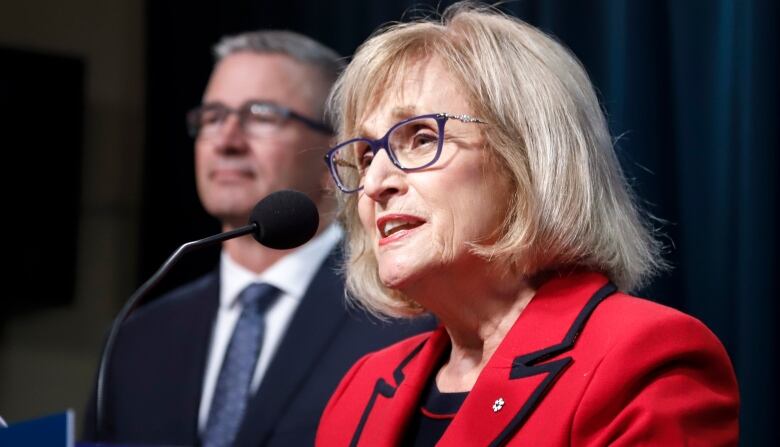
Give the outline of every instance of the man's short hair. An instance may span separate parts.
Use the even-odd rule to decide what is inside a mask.
[[[337,78],[343,67],[342,59],[336,51],[306,36],[294,32],[283,30],[264,30],[243,33],[224,37],[212,48],[217,62],[230,55],[243,52],[249,52],[261,54],[278,54],[285,55],[303,64],[316,68],[321,74],[324,81],[331,85]]]

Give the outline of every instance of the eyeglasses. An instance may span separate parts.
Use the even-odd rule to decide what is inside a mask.
[[[313,130],[327,134],[333,134],[332,129],[327,125],[307,117],[285,107],[270,102],[254,101],[248,101],[236,110],[219,103],[211,103],[205,104],[188,112],[186,117],[189,131],[192,137],[203,138],[210,138],[218,135],[221,128],[228,116],[234,113],[238,116],[240,126],[245,135],[253,137],[263,137],[272,133],[282,126],[289,119],[297,120]]]
[[[373,159],[381,149],[385,149],[390,160],[398,168],[406,172],[420,170],[433,165],[439,158],[443,149],[445,124],[450,118],[466,123],[488,124],[483,121],[469,115],[456,115],[445,113],[436,113],[417,116],[403,120],[391,127],[382,138],[375,140],[364,138],[357,138],[338,144],[325,155],[325,162],[329,165],[330,172],[339,189],[345,193],[353,193],[362,189],[365,174]]]

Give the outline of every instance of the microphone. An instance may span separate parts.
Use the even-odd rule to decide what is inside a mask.
[[[257,230],[252,233],[254,238],[261,244],[274,249],[290,249],[302,245],[313,237],[319,225],[319,216],[316,206],[305,194],[291,190],[283,190],[271,194],[259,202],[254,208],[250,217],[250,225],[257,224]]]
[[[124,305],[113,321],[102,353],[98,371],[96,395],[96,433],[99,439],[103,431],[105,420],[105,386],[108,363],[121,325],[139,305],[142,297],[159,282],[162,278],[185,253],[230,239],[250,234],[261,244],[273,249],[290,249],[302,245],[312,238],[316,232],[319,224],[319,214],[315,205],[305,194],[292,190],[281,190],[270,194],[257,203],[251,212],[249,225],[181,245],[150,278],[137,289]]]

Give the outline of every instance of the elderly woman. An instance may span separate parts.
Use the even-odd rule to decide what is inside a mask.
[[[677,311],[626,294],[664,267],[659,246],[635,205],[615,155],[602,111],[584,69],[565,48],[530,25],[488,9],[460,4],[447,10],[441,23],[419,22],[390,26],[361,46],[332,93],[331,106],[344,141],[329,152],[326,159],[343,199],[343,220],[348,230],[348,283],[351,293],[363,306],[380,315],[411,317],[430,311],[443,323],[438,330],[409,339],[361,359],[343,379],[321,419],[316,442],[321,446],[439,445],[444,446],[524,445],[734,445],[737,440],[738,391],[733,371],[722,345],[702,323]]]

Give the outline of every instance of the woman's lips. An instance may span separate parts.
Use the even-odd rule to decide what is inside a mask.
[[[388,244],[398,240],[406,236],[411,232],[425,223],[425,220],[415,216],[403,214],[387,214],[377,219],[377,226],[380,235],[379,246]]]

